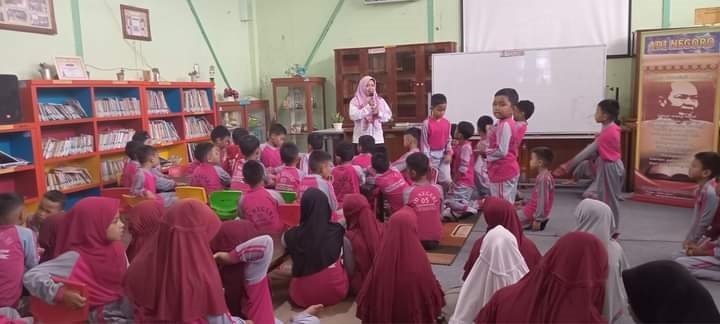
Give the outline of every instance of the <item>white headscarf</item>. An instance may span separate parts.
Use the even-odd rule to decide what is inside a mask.
[[[613,214],[609,206],[600,201],[591,199],[585,199],[576,207],[575,214],[578,225],[576,230],[590,233],[606,244],[608,252],[609,269],[605,297],[605,302],[603,310],[603,316],[607,319],[609,323],[619,323],[624,322],[630,317],[627,313],[627,297],[625,292],[621,274],[623,270],[629,268],[622,248],[617,241],[611,239],[611,232],[613,227]]]
[[[519,281],[529,270],[519,250],[515,236],[502,226],[496,226],[485,235],[478,259],[473,266],[461,289],[454,314],[450,320],[449,324],[473,323],[479,312],[490,300],[496,291]]]

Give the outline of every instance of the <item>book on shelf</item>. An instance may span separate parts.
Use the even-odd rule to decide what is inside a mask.
[[[159,90],[147,90],[148,102],[149,108],[149,114],[166,114],[170,113],[170,109],[166,101],[165,96],[163,91]]]
[[[187,138],[192,138],[205,137],[209,136],[212,129],[212,125],[210,123],[205,117],[190,116],[185,118],[185,122],[187,133]]]
[[[200,143],[187,143],[188,154],[190,162],[191,163],[195,161],[194,153],[195,149],[199,144]]]
[[[74,136],[63,140],[59,140],[51,137],[43,138],[42,140],[43,156],[46,159],[63,157],[93,152],[93,144],[94,138],[92,135],[82,134],[78,136]]]
[[[131,141],[133,136],[135,133],[135,129],[110,129],[101,131],[99,138],[99,151],[106,151],[108,150],[124,148],[127,142]]]
[[[96,113],[97,117],[115,117],[136,116],[140,116],[140,103],[138,99],[133,97],[123,98],[113,97],[115,98],[103,98],[95,100]]]
[[[171,142],[180,140],[178,133],[173,123],[165,120],[150,120],[150,135],[154,143]]]
[[[92,183],[92,178],[88,170],[84,168],[67,166],[63,167],[55,167],[46,174],[47,190],[63,190]]]
[[[103,181],[115,180],[117,175],[118,174],[122,173],[125,163],[125,159],[110,159],[108,160],[103,160],[101,163],[101,175]]]
[[[67,120],[87,118],[88,116],[77,99],[68,99],[64,104],[52,103],[39,103],[40,113],[40,121],[50,121]]]
[[[183,91],[184,101],[183,112],[208,112],[212,110],[211,108],[206,90],[198,89],[191,89]]]

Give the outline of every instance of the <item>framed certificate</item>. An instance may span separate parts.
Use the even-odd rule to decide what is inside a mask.
[[[141,8],[124,5],[120,5],[122,26],[123,32],[123,38],[128,39],[150,41],[152,40],[151,35],[150,25],[149,10]]]
[[[58,77],[61,80],[87,80],[88,76],[86,68],[81,57],[66,56],[64,57],[55,57],[54,59]]]
[[[4,29],[27,32],[50,34],[57,34],[55,18],[54,13],[53,0],[0,0],[0,29]]]

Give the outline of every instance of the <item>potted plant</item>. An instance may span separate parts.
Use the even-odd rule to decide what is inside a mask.
[[[342,129],[344,118],[342,114],[338,112],[339,113],[336,113],[333,119],[333,128],[337,130],[342,130]]]

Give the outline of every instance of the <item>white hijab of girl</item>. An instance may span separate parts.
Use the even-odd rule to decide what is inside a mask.
[[[578,226],[576,230],[590,233],[594,235],[607,246],[608,254],[609,268],[603,312],[603,316],[607,319],[609,323],[619,323],[627,321],[630,317],[627,313],[627,297],[625,292],[621,274],[623,270],[629,268],[622,248],[618,242],[610,237],[613,227],[613,214],[609,206],[600,201],[591,199],[584,199],[577,207],[574,213],[576,217]]]
[[[455,311],[449,323],[454,324],[469,324],[474,322],[479,312],[492,297],[497,290],[513,284],[520,280],[529,270],[519,250],[517,241],[514,235],[502,226],[496,226],[485,235],[478,259],[473,266],[460,291]]]

